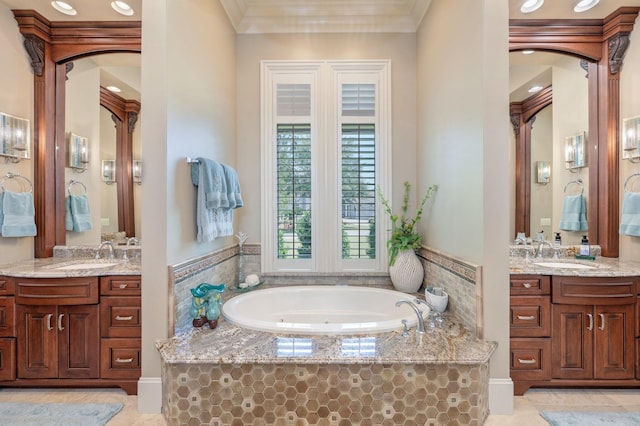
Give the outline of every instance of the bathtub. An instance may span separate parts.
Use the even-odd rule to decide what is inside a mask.
[[[223,317],[232,324],[253,330],[276,333],[297,334],[373,334],[402,329],[402,319],[406,320],[409,328],[417,324],[417,315],[406,303],[396,308],[395,303],[401,300],[413,300],[415,296],[397,291],[377,288],[348,286],[287,286],[252,291],[233,297],[224,303],[222,310]],[[426,314],[429,309],[424,305],[420,305],[420,309]]]

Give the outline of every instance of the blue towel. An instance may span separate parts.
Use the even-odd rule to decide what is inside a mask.
[[[78,232],[86,231],[92,229],[91,216],[88,197],[85,193],[81,195],[69,195],[67,198],[69,199],[68,203],[71,214],[73,231]]]
[[[65,229],[68,231],[73,231],[73,222],[71,210],[71,200],[69,196],[67,196],[65,200]]]
[[[4,191],[2,201],[3,218],[1,230],[2,237],[20,237],[35,236],[37,232],[34,219],[35,211],[32,193],[28,192],[15,193],[8,191]]]
[[[559,229],[566,231],[584,231],[588,229],[586,214],[586,202],[582,194],[576,195],[568,195],[564,198],[561,216],[559,224]]]
[[[234,168],[223,163],[222,165],[225,175],[227,191],[227,197],[229,201],[229,208],[236,209],[243,206],[243,203],[239,181],[237,174]]]
[[[200,180],[199,174],[203,174],[202,179],[206,201],[206,208],[210,209],[223,208],[229,208],[229,202],[227,192],[226,181],[224,169],[220,163],[212,160],[199,157],[196,163],[192,163],[191,171],[192,183],[198,187]]]
[[[633,236],[640,236],[640,192],[632,192],[626,191],[623,198],[622,207],[622,212],[620,221],[619,232],[621,234]]]

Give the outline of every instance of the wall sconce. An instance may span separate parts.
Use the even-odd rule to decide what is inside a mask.
[[[550,178],[551,168],[550,162],[546,161],[536,161],[537,179],[537,183],[544,185],[550,182]]]
[[[101,169],[103,182],[109,185],[114,183],[116,179],[115,178],[115,160],[102,160],[102,164]]]
[[[30,134],[30,121],[25,119],[9,115],[4,113],[0,113],[0,155],[5,157],[7,161],[18,162],[22,159],[29,158]]]
[[[67,151],[67,167],[73,168],[75,171],[83,172],[88,168],[89,158],[89,143],[87,138],[77,135],[73,133],[69,133]]]
[[[629,118],[623,120],[622,149],[623,149],[622,156],[623,159],[628,159],[632,162],[637,162],[640,157],[640,115],[635,117]]]
[[[133,176],[133,182],[139,185],[141,185],[142,170],[142,160],[133,160],[133,168],[132,172]]]
[[[587,166],[586,134],[586,132],[580,132],[565,138],[565,161],[566,169],[572,171],[575,169]]]

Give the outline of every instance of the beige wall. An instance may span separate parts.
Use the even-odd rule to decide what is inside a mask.
[[[222,238],[211,243],[196,243],[195,190],[190,178],[190,167],[186,162],[186,157],[209,157],[235,166],[236,82],[235,33],[219,3],[206,0],[179,1],[175,0],[156,0],[152,7],[143,8],[142,103],[144,110],[144,119],[141,124],[141,137],[145,176],[142,185],[142,245],[144,252],[142,263],[142,309],[144,313],[142,324],[142,379],[160,377],[160,359],[153,342],[168,336],[169,283],[167,266],[210,252],[220,247],[233,243],[233,237]]]
[[[452,2],[445,0],[433,0],[419,31],[417,41],[418,71],[418,135],[417,168],[421,189],[434,182],[440,185],[424,231],[427,244],[440,250],[482,265],[484,337],[500,343],[491,361],[491,377],[509,380],[508,345],[508,251],[505,243],[508,239],[509,210],[513,200],[509,184],[510,125],[508,119],[508,10],[506,2]]]
[[[638,94],[640,91],[640,20],[636,20],[635,28],[630,38],[630,44],[625,56],[620,79],[620,90],[621,102],[620,115],[621,121],[625,118],[640,116],[640,98]],[[620,235],[620,251],[619,255],[621,259],[636,260],[640,259],[640,237]],[[620,159],[620,203],[622,203],[624,192],[623,185],[628,176],[634,173],[640,173],[640,165],[631,163],[630,161]],[[635,183],[634,190],[639,192],[640,182],[635,180],[640,178],[634,178]],[[623,154],[619,153],[621,159]]]
[[[550,224],[546,226],[541,225],[541,218],[547,218],[552,219],[554,211],[553,196],[553,187],[557,178],[552,169],[551,178],[551,182],[545,185],[537,183],[537,161],[545,161],[549,162],[552,168],[557,165],[553,155],[553,119],[552,114],[555,107],[549,106],[539,112],[536,116],[531,135],[531,206],[530,210],[531,224],[531,235],[535,236],[537,232],[543,231],[546,239],[548,240],[552,239],[554,235],[553,231],[557,229]]]
[[[3,4],[0,4],[0,52],[2,52],[2,65],[0,83],[0,112],[31,120],[31,128],[33,133],[33,75],[30,62],[22,43],[22,37],[18,30],[17,24],[10,9]],[[28,237],[18,238],[6,238],[0,237],[0,262],[5,263],[33,257],[33,238]],[[33,160],[23,160],[18,164],[10,163],[6,165],[4,159],[0,158],[0,181],[4,178],[7,172],[18,173],[28,178],[33,182]],[[19,191],[16,183],[6,182],[5,186],[8,190]]]
[[[238,171],[242,185],[245,207],[238,211],[239,224],[238,228],[248,234],[250,242],[260,242],[260,188],[261,176],[260,153],[260,60],[295,60],[318,59],[334,60],[347,59],[391,59],[392,95],[393,204],[400,205],[402,198],[402,185],[403,181],[416,182],[415,160],[416,144],[415,128],[416,106],[415,86],[416,82],[415,34],[284,34],[238,35],[238,62],[237,113],[239,117],[237,135]],[[411,200],[416,200],[414,192]]]

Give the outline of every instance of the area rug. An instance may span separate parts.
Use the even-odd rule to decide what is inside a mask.
[[[543,411],[539,414],[552,426],[614,426],[625,426],[640,425],[640,412],[572,412],[550,411]]]
[[[0,424],[4,426],[97,426],[103,426],[116,414],[122,409],[123,403],[34,403],[12,402],[0,402]]]

